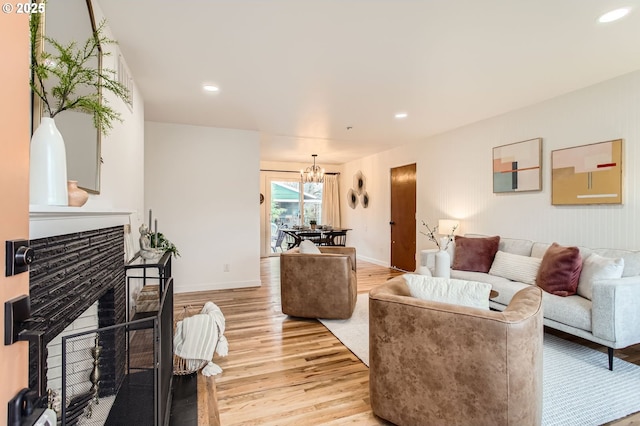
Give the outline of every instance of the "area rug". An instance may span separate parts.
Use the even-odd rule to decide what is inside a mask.
[[[544,339],[543,362],[543,425],[600,425],[640,411],[640,366],[615,358],[613,371],[608,371],[608,360],[606,354],[594,350],[565,340],[545,332]],[[354,314],[347,320],[321,320],[322,324],[331,332],[365,364],[369,366],[368,327],[368,294],[359,294]]]

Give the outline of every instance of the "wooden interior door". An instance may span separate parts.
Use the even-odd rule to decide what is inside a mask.
[[[29,148],[30,126],[29,53],[28,14],[4,13],[1,18],[0,31],[0,56],[4,64],[0,69],[0,134],[0,198],[2,202],[2,210],[0,224],[0,257],[5,260],[6,251],[5,240],[29,239]],[[0,424],[6,424],[8,401],[28,385],[28,342],[18,342],[11,345],[0,344],[0,376],[2,384],[0,388]],[[29,277],[27,272],[7,277],[3,259],[0,275],[0,303],[29,293]],[[4,313],[0,318],[0,329],[4,330]]]
[[[391,217],[390,221],[391,237],[391,267],[402,270],[413,272],[416,268],[416,164],[412,164],[391,169]]]

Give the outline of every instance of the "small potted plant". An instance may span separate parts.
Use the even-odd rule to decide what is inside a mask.
[[[151,247],[160,250],[164,252],[171,252],[174,257],[180,257],[179,251],[175,245],[170,241],[160,232],[155,233],[151,232],[150,235]]]
[[[310,226],[312,230],[315,230],[317,225],[317,221],[315,220],[310,220]]]

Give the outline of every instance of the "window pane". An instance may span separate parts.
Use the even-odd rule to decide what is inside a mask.
[[[300,214],[300,182],[278,181],[271,181],[271,222],[277,225],[278,228],[290,228],[299,224]]]
[[[315,221],[315,223],[319,225],[321,224],[322,210],[322,199],[323,183],[304,183],[304,225],[310,225],[310,221]]]

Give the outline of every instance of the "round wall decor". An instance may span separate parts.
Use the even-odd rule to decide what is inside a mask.
[[[367,191],[364,191],[362,195],[361,203],[363,207],[363,208],[367,208],[369,205],[369,203],[370,199]]]
[[[354,210],[358,203],[358,197],[356,193],[353,189],[349,189],[347,196],[349,206]]]
[[[365,188],[366,184],[366,179],[362,172],[361,171],[357,171],[354,176],[353,181],[353,186],[357,195],[361,195]]]

